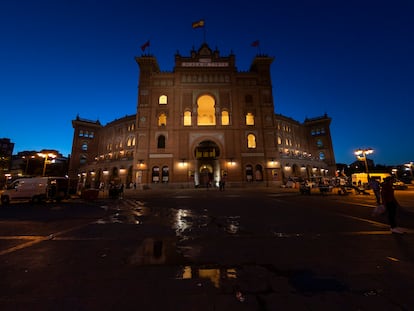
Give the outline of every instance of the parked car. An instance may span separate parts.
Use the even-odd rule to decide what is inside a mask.
[[[404,190],[408,188],[408,186],[403,182],[401,180],[395,179],[393,183],[393,185],[394,189],[399,190]]]
[[[17,179],[7,186],[4,190],[0,191],[0,200],[2,205],[6,205],[13,201],[28,200],[34,202],[38,202],[46,200],[54,200],[59,201],[68,197],[68,189],[69,183],[67,178],[61,177],[34,177],[32,178],[21,178]]]

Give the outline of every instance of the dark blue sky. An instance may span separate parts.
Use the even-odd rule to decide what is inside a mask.
[[[272,66],[273,93],[276,112],[302,122],[307,117],[316,117],[327,113],[332,119],[331,129],[336,162],[349,164],[355,160],[354,149],[370,147],[376,150],[371,157],[376,164],[394,165],[414,160],[413,128],[412,121],[414,97],[414,6],[411,1],[271,1],[185,1],[61,0],[57,1],[3,0],[0,4],[0,99],[1,106],[0,137],[10,138],[15,144],[15,153],[26,150],[56,149],[66,156],[70,153],[73,134],[71,122],[77,115],[106,124],[117,118],[136,113],[137,99],[138,67],[133,58],[142,54],[140,46],[150,39],[150,51],[158,60],[161,70],[172,71],[175,52],[187,57],[193,46],[197,49],[203,41],[203,29],[192,29],[191,23],[204,17],[207,43],[213,48],[219,48],[222,57],[234,52],[238,69],[245,72],[259,49],[250,46],[253,41],[260,40],[260,52],[276,58]]]

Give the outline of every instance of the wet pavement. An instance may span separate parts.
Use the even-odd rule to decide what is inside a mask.
[[[25,206],[0,210],[1,219],[0,262],[0,310],[246,310],[412,310],[414,305],[412,290],[414,286],[414,216],[411,212],[413,197],[408,191],[401,195],[404,210],[400,215],[400,223],[410,232],[402,236],[390,234],[385,216],[372,218],[373,198],[366,196],[340,196],[335,194],[302,196],[296,190],[260,188],[252,190],[230,188],[225,191],[197,189],[126,191],[123,200],[113,200],[102,197],[92,202],[77,200],[69,205],[62,204],[32,210]]]

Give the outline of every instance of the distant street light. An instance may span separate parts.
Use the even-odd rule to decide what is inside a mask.
[[[38,153],[38,156],[44,158],[45,160],[44,159],[43,171],[42,176],[45,176],[46,170],[46,166],[48,163],[48,159],[51,158],[53,159],[57,157],[55,154],[51,153]]]
[[[368,164],[367,161],[367,156],[368,154],[372,154],[374,151],[373,149],[369,148],[365,149],[359,149],[355,150],[354,154],[356,155],[358,160],[364,160],[366,171],[366,172],[369,178]]]
[[[414,163],[412,162],[408,163],[403,165],[408,168],[406,169],[410,171],[410,174],[412,178],[414,177],[413,174],[413,170],[412,170],[414,167]]]

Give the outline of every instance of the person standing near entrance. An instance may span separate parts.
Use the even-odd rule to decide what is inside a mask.
[[[390,224],[390,229],[392,233],[402,234],[405,232],[401,228],[397,227],[396,223],[396,219],[397,209],[399,205],[395,197],[394,193],[393,182],[393,178],[390,176],[385,178],[383,183],[381,185],[381,195],[383,204],[385,205],[388,216],[389,226]]]

